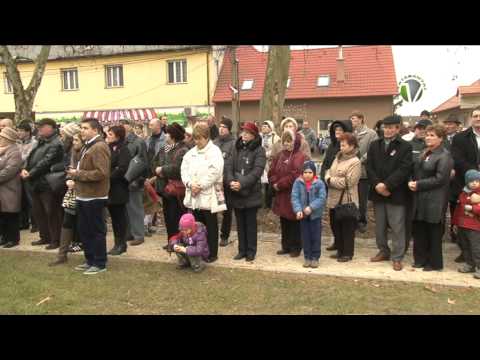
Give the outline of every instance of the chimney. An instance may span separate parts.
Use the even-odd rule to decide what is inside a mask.
[[[341,45],[340,44],[339,49],[337,61],[337,82],[344,82],[345,80],[345,70],[344,66],[343,49]]]

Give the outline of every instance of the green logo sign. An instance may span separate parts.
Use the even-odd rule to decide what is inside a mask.
[[[426,85],[422,78],[418,76],[414,75],[409,75],[402,78],[399,84],[399,89],[400,95],[405,102],[413,103],[419,101],[424,93],[426,89]]]

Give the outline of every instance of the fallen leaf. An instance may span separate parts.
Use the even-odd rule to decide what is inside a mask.
[[[47,297],[43,299],[39,302],[35,305],[38,306],[52,299],[51,298],[49,295],[48,297]]]
[[[449,305],[450,304],[456,304],[456,301],[455,300],[451,300],[449,297],[447,301]]]
[[[374,287],[378,288],[381,286],[378,284],[373,284]]]
[[[430,286],[426,285],[425,288],[425,289],[430,291],[434,293],[438,293],[438,290],[432,286]]]

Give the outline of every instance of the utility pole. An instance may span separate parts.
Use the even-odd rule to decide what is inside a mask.
[[[231,54],[232,76],[232,122],[236,125],[237,133],[239,133],[240,129],[240,91],[238,71],[238,61],[236,57],[236,46],[231,46]]]

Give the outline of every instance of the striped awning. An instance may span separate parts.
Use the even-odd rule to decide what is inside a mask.
[[[154,109],[126,109],[124,110],[96,111],[90,111],[84,112],[83,118],[97,118],[102,125],[109,125],[118,124],[119,120],[126,119],[133,120],[138,123],[145,123],[152,119],[158,117]]]

